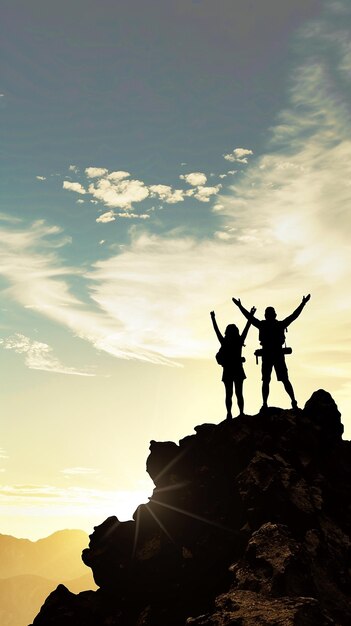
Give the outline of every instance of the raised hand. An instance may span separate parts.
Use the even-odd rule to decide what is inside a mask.
[[[212,319],[215,318],[215,313],[216,312],[212,311],[211,310],[210,315]]]
[[[241,303],[240,299],[237,299],[233,297],[232,300],[238,307],[239,305],[240,307]]]
[[[311,295],[309,293],[307,296],[303,296],[302,301],[303,304],[306,304],[310,299]]]
[[[255,309],[257,308],[253,306],[250,310],[250,314],[253,315],[254,315],[257,309]]]

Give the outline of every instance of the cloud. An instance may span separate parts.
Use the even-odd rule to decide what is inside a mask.
[[[207,182],[207,178],[205,174],[200,172],[194,172],[192,173],[186,174],[184,175],[180,175],[179,178],[184,180],[189,184],[193,186],[203,186]]]
[[[38,175],[37,174],[36,179],[42,181],[46,180],[46,177]]]
[[[6,296],[24,307],[29,308],[69,329],[73,334],[91,343],[96,349],[104,351],[114,356],[127,359],[134,358],[154,363],[172,364],[169,359],[151,349],[151,342],[141,346],[125,332],[118,316],[110,317],[105,310],[96,308],[94,298],[89,301],[90,291],[89,283],[91,279],[88,272],[83,273],[79,269],[65,266],[61,263],[57,253],[69,239],[63,237],[59,228],[46,225],[43,221],[33,223],[32,228],[12,229],[7,223],[5,228],[0,229],[0,274],[9,284],[6,290]],[[70,280],[73,276],[76,282],[80,277],[81,288],[86,290],[86,302],[84,303],[75,295],[70,287]],[[68,368],[63,368],[63,373],[71,373]]]
[[[38,512],[38,516],[57,519],[66,518],[71,521],[75,516],[79,517],[81,524],[83,517],[88,529],[93,526],[97,519],[97,510],[100,519],[108,517],[113,510],[121,521],[131,519],[134,511],[141,502],[147,502],[150,496],[150,487],[142,489],[126,490],[108,490],[72,485],[58,486],[41,484],[27,485],[0,485],[0,501],[2,509],[3,518],[15,516],[22,517],[27,516],[33,519],[33,507]],[[82,479],[82,476],[76,475],[76,482]],[[73,523],[69,520],[67,526]],[[89,481],[93,479],[92,474]]]
[[[142,181],[132,179],[128,180],[122,179],[117,181],[106,178],[101,178],[95,185],[91,184],[89,186],[89,193],[96,199],[102,202],[107,206],[112,208],[131,209],[133,203],[137,203],[146,199],[149,195],[149,190]]]
[[[95,468],[79,467],[74,467],[70,468],[67,468],[60,471],[66,476],[76,476],[78,475],[83,476],[87,476],[96,475],[100,473],[100,470]]]
[[[99,216],[96,220],[97,223],[108,223],[114,221],[115,221],[116,217],[114,212],[112,211],[108,211]]]
[[[178,189],[174,189],[170,186],[160,184],[158,185],[151,185],[149,188],[152,197],[159,197],[163,201],[169,204],[173,204],[184,201],[184,191]]]
[[[0,448],[0,459],[4,460],[9,458],[7,454],[6,455],[6,451],[2,448]]]
[[[253,151],[249,149],[243,148],[236,148],[234,149],[233,149],[232,153],[226,154],[223,155],[224,159],[225,159],[231,162],[236,162],[244,164],[248,164],[248,157],[252,155],[253,155]]]
[[[87,192],[80,182],[64,181],[64,188],[83,194],[87,193],[92,196],[91,203],[101,203],[111,209],[96,219],[97,223],[106,223],[115,221],[116,217],[121,217],[139,219],[149,219],[149,215],[145,213],[139,214],[135,213],[135,204],[140,203],[151,197],[159,199],[162,203],[175,204],[182,202],[188,197],[192,197],[201,202],[209,202],[210,197],[218,193],[219,187],[209,187],[205,186],[207,179],[206,174],[199,172],[193,172],[179,177],[194,188],[185,190],[173,188],[171,185],[159,184],[146,185],[143,181],[131,178],[131,174],[123,170],[109,172],[106,168],[89,167],[84,170],[87,177],[95,180],[89,184]],[[114,213],[115,208],[121,209],[124,213]]]
[[[132,212],[124,212],[116,213],[112,210],[104,213],[96,219],[96,223],[108,223],[116,220],[116,217],[122,218],[133,219],[139,219],[143,220],[151,218],[149,214],[139,214]]]
[[[63,188],[83,195],[86,194],[86,191],[81,184],[77,182],[65,181],[63,183]]]
[[[108,180],[117,183],[122,180],[131,176],[129,172],[123,171],[114,171],[107,175]]]
[[[54,357],[52,348],[48,344],[36,341],[29,338],[20,333],[15,333],[14,335],[0,340],[0,345],[7,350],[12,350],[18,354],[23,354],[25,358],[25,363],[29,369],[41,370],[50,372],[84,376],[92,376],[93,374],[82,372],[70,367],[63,365],[58,359]]]
[[[89,167],[85,169],[85,173],[88,178],[94,178],[101,177],[105,176],[108,172],[108,170],[104,168],[94,167]]]
[[[139,214],[127,212],[125,213],[117,213],[116,215],[121,218],[134,219],[138,219],[145,220],[150,218],[150,215],[148,214]]]
[[[76,203],[81,204],[85,203],[84,202],[84,200],[80,199],[79,198],[76,202]]]
[[[79,168],[75,165],[70,165],[68,169],[70,169],[68,170],[77,174],[79,173]]]
[[[194,194],[195,198],[202,202],[209,202],[212,196],[217,195],[221,189],[221,185],[219,185],[210,187],[209,186],[199,187],[198,188]]]

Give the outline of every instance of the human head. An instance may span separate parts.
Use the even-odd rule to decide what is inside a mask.
[[[265,313],[265,319],[270,321],[276,319],[276,313],[274,308],[270,306],[266,308]]]
[[[226,328],[225,332],[225,336],[228,338],[235,338],[239,336],[239,332],[238,327],[234,324],[229,324]]]

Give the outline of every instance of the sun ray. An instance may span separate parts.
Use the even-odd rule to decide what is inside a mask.
[[[150,509],[148,504],[145,504],[146,508],[149,513],[155,520],[162,530],[170,540],[172,543],[176,545],[176,543],[175,541],[167,530],[164,525],[159,519],[155,513]]]
[[[182,514],[202,522],[207,524],[227,531],[231,533],[235,533],[234,529],[214,521],[209,520],[204,517],[195,514],[174,506],[161,502],[157,500],[153,500],[153,503],[157,504],[164,507]]]

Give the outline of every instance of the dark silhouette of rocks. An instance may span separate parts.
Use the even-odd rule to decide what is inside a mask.
[[[195,433],[181,440],[178,445],[171,442],[151,442],[147,469],[156,486],[149,503],[138,506],[133,520],[120,523],[116,517],[110,517],[93,531],[88,548],[83,551],[82,559],[92,570],[99,589],[74,595],[61,584],[48,598],[34,622],[34,626],[251,626],[348,626],[351,622],[351,442],[342,440],[343,428],[337,406],[328,392],[320,390],[313,394],[303,410],[286,410],[271,408],[261,415],[245,416],[218,424],[205,424],[195,427]]]

